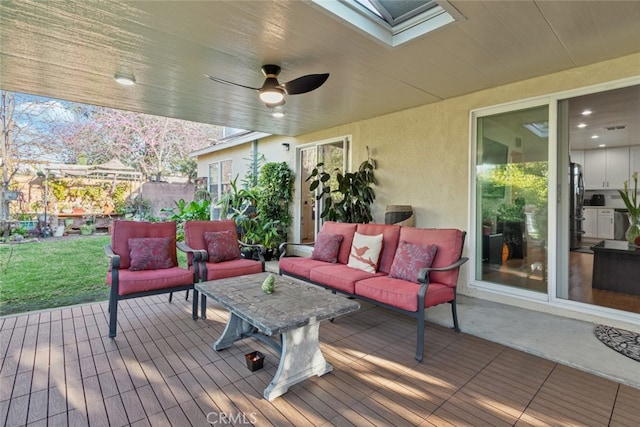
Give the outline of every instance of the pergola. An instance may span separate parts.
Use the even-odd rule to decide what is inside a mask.
[[[125,165],[115,157],[105,163],[94,165],[62,164],[53,163],[49,164],[44,168],[48,176],[51,175],[79,177],[101,179],[114,179],[134,181],[142,181],[142,173],[130,167]]]

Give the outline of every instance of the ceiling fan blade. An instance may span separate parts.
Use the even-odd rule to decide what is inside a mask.
[[[261,89],[259,88],[255,88],[232,82],[205,74],[204,74],[206,77],[216,82],[233,86],[245,88],[258,91]]]
[[[320,87],[329,78],[329,73],[322,74],[315,74],[307,75],[300,77],[288,82],[281,84],[281,85],[289,95],[301,94],[306,93],[314,90]]]

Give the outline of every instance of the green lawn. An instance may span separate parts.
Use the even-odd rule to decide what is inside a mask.
[[[104,245],[110,243],[110,235],[73,237],[16,244],[0,244],[0,315],[5,315],[30,311],[97,301],[107,301],[109,288],[105,280],[108,264],[108,259],[104,251]],[[179,252],[180,265],[186,264],[186,257]],[[12,256],[7,263],[10,252]]]
[[[85,237],[74,237],[0,246],[0,260],[6,264],[4,271],[0,271],[0,314],[4,315],[108,299],[108,286],[105,281],[108,260],[102,247],[110,241],[110,236],[89,236]],[[11,251],[11,258],[6,262]]]

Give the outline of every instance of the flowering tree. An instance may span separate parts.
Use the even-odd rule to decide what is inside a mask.
[[[73,119],[61,101],[2,91],[0,91],[0,121],[1,143],[2,184],[0,195],[0,221],[9,220],[9,205],[3,194],[8,190],[14,177],[19,171],[29,169],[40,169],[39,164],[53,160],[61,150],[60,139],[52,132],[53,128]]]
[[[196,162],[188,157],[189,153],[210,144],[222,136],[222,128],[217,126],[63,101],[23,94],[0,91],[0,114],[2,182],[0,189],[0,221],[9,220],[9,207],[4,195],[16,173],[30,166],[32,171],[40,170],[45,163],[58,162],[95,164],[107,162],[115,157],[147,176],[160,180],[163,174],[180,173],[195,178]]]
[[[103,162],[115,157],[119,158],[122,162],[140,171],[145,175],[159,180],[163,174],[180,172],[189,174],[190,170],[194,168],[194,162],[189,159],[188,154],[211,143],[221,135],[221,128],[217,126],[131,112],[97,107],[83,107],[81,111],[77,111],[78,120],[68,124],[59,130],[65,146],[67,161],[73,162],[84,156],[89,164]]]

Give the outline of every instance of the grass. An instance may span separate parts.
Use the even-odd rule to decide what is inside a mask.
[[[109,288],[105,279],[109,261],[104,252],[104,245],[110,243],[110,235],[87,236],[63,238],[24,243],[0,245],[0,315],[5,315],[84,303],[108,300]],[[179,252],[180,265],[186,264],[186,257]]]

